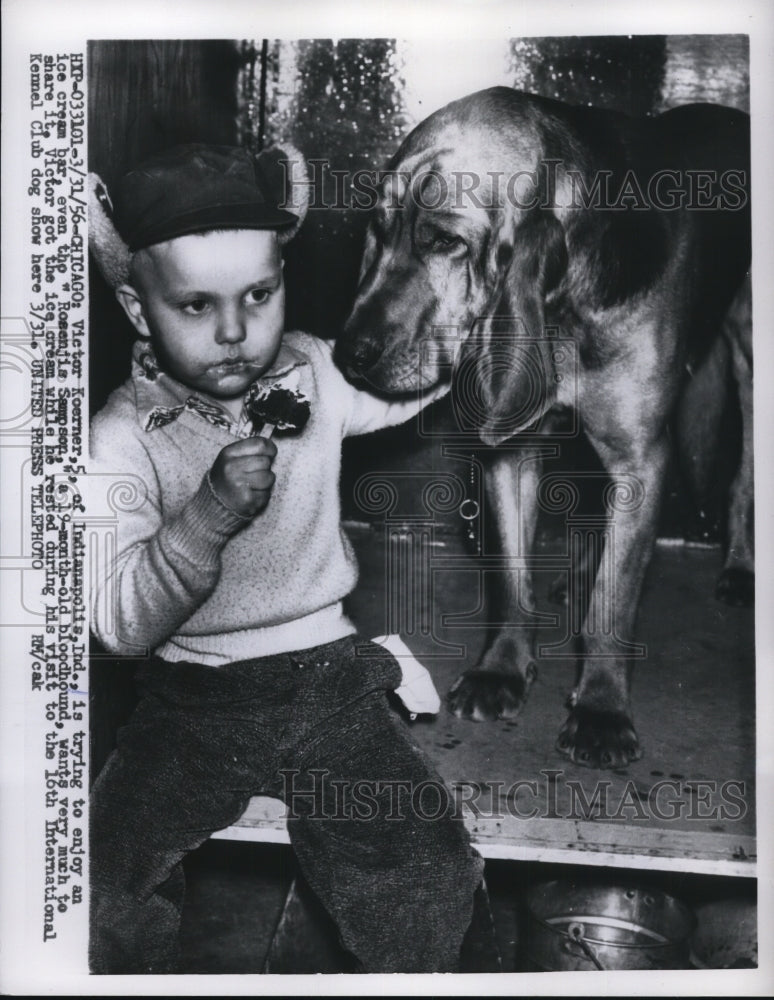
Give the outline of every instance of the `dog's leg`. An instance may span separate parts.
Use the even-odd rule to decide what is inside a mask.
[[[590,574],[596,574],[597,565],[592,565],[593,554],[589,550],[589,546],[584,546],[572,554],[572,564],[569,571],[561,570],[549,585],[547,598],[553,603],[570,607],[573,596],[577,602],[574,607],[573,614],[578,618],[584,618],[587,610],[583,603],[583,593],[575,581],[587,579]]]
[[[516,565],[531,554],[537,518],[537,490],[541,464],[539,451],[525,449],[496,453],[487,469],[486,482],[489,503],[497,523],[501,553],[508,565],[505,572],[497,572],[498,592],[491,608],[493,623],[491,642],[478,668],[464,673],[451,688],[447,702],[450,711],[459,717],[480,721],[514,717],[519,713],[537,673],[534,648],[534,596],[530,570]]]
[[[692,367],[681,393],[673,422],[677,455],[685,487],[699,521],[710,528],[720,515],[720,506],[725,507],[724,491],[720,485],[723,476],[719,474],[718,452],[722,446],[722,434],[727,417],[728,399],[731,377],[731,349],[723,337],[717,336],[703,359]]]
[[[748,275],[733,303],[724,323],[724,334],[731,347],[733,373],[737,386],[742,418],[742,446],[740,463],[730,490],[726,563],[717,583],[716,596],[726,603],[737,606],[751,606],[754,602],[754,524],[753,387],[751,288]]]
[[[634,651],[632,640],[637,609],[643,581],[653,548],[668,458],[668,446],[665,433],[654,440],[622,447],[623,442],[591,438],[613,481],[611,489],[610,534],[600,562],[583,629],[582,671],[573,698],[573,708],[559,735],[556,747],[578,764],[602,768],[621,767],[642,756],[632,719],[630,701],[630,684]]]

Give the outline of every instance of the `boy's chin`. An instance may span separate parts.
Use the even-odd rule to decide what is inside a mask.
[[[241,412],[244,398],[247,389],[253,380],[245,384],[235,387],[230,387],[207,385],[201,385],[197,387],[193,387],[198,394],[212,401],[230,413],[233,417],[237,418]]]

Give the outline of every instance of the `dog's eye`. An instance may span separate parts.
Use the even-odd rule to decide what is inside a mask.
[[[467,248],[463,239],[456,234],[439,229],[420,227],[417,233],[417,244],[421,250],[433,253],[454,253],[459,254],[465,252]]]
[[[439,251],[443,251],[455,249],[465,249],[464,241],[458,236],[452,234],[438,233],[433,236],[431,249]]]

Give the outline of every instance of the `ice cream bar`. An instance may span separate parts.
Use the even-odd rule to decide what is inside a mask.
[[[298,433],[303,430],[310,416],[310,403],[303,393],[274,384],[267,386],[252,385],[246,399],[246,407],[252,419],[256,433],[264,437],[270,437],[274,430],[289,433]]]

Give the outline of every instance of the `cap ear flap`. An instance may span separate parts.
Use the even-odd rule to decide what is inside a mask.
[[[551,345],[544,331],[544,296],[558,282],[567,267],[567,250],[562,226],[551,212],[539,212],[521,222],[515,233],[515,245],[511,247],[501,239],[494,251],[494,267],[498,272],[491,314],[476,321],[459,354],[453,375],[452,398],[458,422],[462,429],[476,430],[485,444],[495,446],[535,423],[552,405],[556,396],[556,384]]]
[[[88,224],[89,248],[105,281],[114,289],[128,282],[131,253],[113,223],[113,207],[105,184],[97,173],[89,173],[87,179],[88,203]]]
[[[278,237],[281,244],[289,242],[299,231],[308,210],[310,181],[307,163],[298,149],[292,145],[287,143],[280,147],[271,147],[255,155],[255,159],[261,170],[262,175],[268,183],[272,197],[280,208],[285,209],[298,217],[298,222],[278,230]]]

